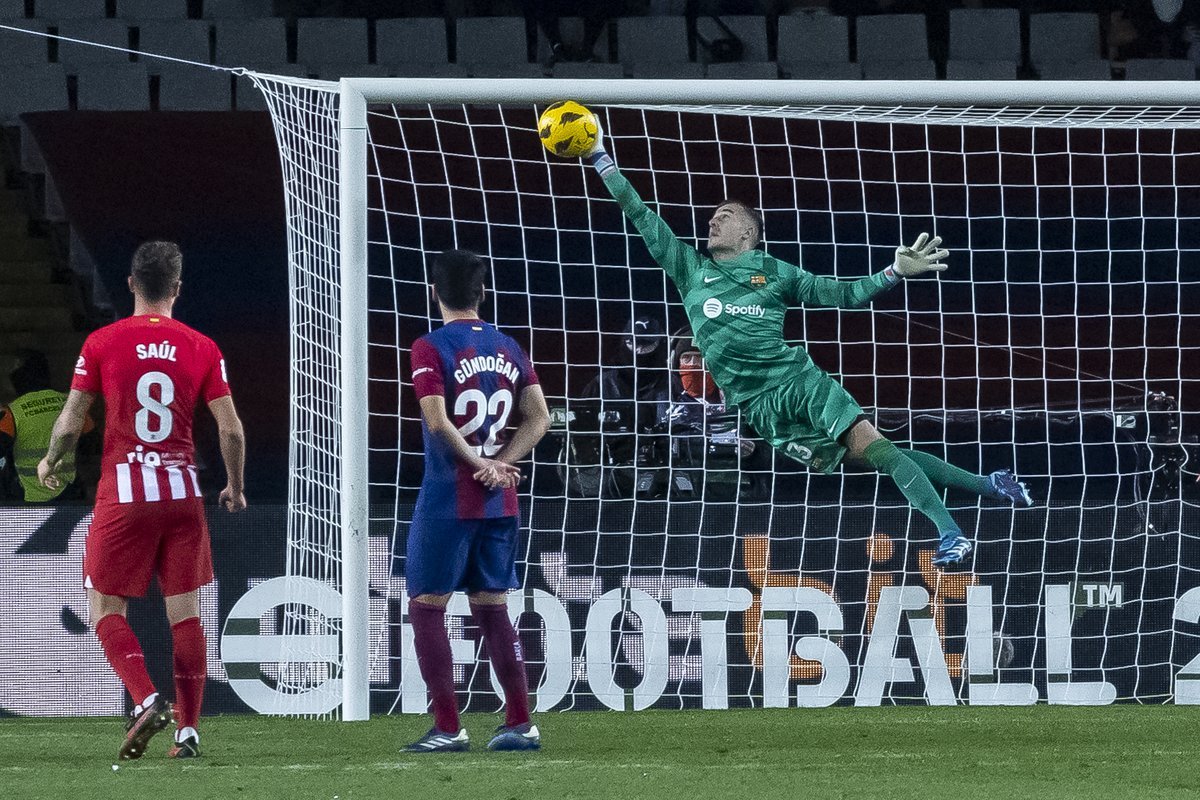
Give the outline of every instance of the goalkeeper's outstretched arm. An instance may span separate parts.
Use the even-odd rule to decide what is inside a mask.
[[[612,158],[604,149],[602,132],[598,131],[594,147],[584,157],[596,168],[610,193],[617,201],[625,214],[641,235],[651,255],[677,284],[685,280],[687,274],[699,266],[703,259],[696,249],[680,241],[661,217],[648,207],[625,177],[621,174]]]
[[[922,233],[911,247],[900,247],[896,249],[894,262],[881,272],[856,280],[840,280],[816,275],[799,269],[791,292],[793,301],[811,307],[860,308],[870,304],[873,299],[904,279],[933,271],[942,272],[949,266],[939,261],[948,255],[948,251],[940,248],[941,237],[930,238],[927,233]]]

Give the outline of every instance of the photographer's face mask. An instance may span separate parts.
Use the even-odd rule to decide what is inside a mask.
[[[680,380],[684,392],[695,398],[706,399],[716,393],[717,387],[711,375],[704,367],[704,360],[698,351],[687,351],[680,355]]]

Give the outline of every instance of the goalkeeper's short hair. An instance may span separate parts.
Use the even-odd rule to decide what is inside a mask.
[[[756,231],[756,239],[752,247],[758,247],[762,242],[764,238],[764,223],[763,216],[757,208],[750,204],[742,200],[734,198],[726,198],[717,206],[718,208],[729,205],[737,206],[743,210],[751,220],[755,227]]]

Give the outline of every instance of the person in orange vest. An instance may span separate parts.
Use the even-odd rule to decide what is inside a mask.
[[[31,350],[26,352],[10,376],[11,383],[18,396],[0,414],[0,452],[13,464],[19,496],[27,503],[48,503],[77,495],[79,490],[67,491],[75,482],[74,452],[69,457],[62,483],[55,489],[46,488],[38,480],[37,465],[47,451],[53,426],[66,401],[67,394],[52,388],[48,361],[43,353]],[[85,422],[84,433],[91,431],[94,425],[90,417]]]

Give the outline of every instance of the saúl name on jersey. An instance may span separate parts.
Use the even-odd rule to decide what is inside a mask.
[[[140,344],[136,345],[136,352],[138,359],[161,359],[173,362],[177,362],[176,355],[177,347],[166,341],[159,343]]]
[[[515,364],[508,362],[504,353],[493,356],[477,356],[459,360],[459,367],[453,374],[454,379],[457,383],[461,384],[474,375],[481,372],[494,372],[504,376],[514,383],[518,382],[519,370]]]

